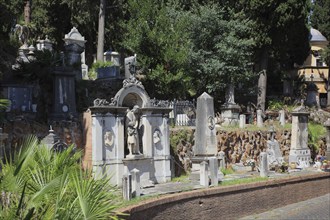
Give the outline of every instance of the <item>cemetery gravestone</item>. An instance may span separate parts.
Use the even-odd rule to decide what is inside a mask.
[[[123,81],[123,86],[111,100],[111,102],[101,99],[94,100],[94,106],[90,107],[92,122],[92,164],[95,177],[105,175],[110,176],[110,184],[122,186],[122,173],[126,170],[132,173],[135,168],[139,170],[140,183],[141,187],[151,186],[149,184],[166,182],[171,179],[171,171],[170,167],[171,161],[170,150],[168,114],[172,109],[168,107],[161,107],[153,105],[141,82],[134,77],[134,72],[131,77]]]
[[[217,154],[217,146],[216,135],[214,115],[214,111],[213,98],[205,92],[197,99],[197,108],[196,125],[196,129],[195,144],[193,147],[193,151],[195,156],[199,156],[203,157],[206,156],[213,156]]]
[[[243,129],[244,127],[245,129],[246,123],[246,115],[242,114],[240,116],[239,128]]]
[[[260,155],[260,176],[263,177],[267,177],[268,175],[268,168],[267,153],[265,152],[261,152]]]
[[[305,107],[302,102],[301,106],[295,109],[292,113],[292,126],[291,145],[289,157],[289,163],[297,163],[299,168],[305,168],[310,166],[311,153],[309,148],[308,147],[308,119],[309,113]]]
[[[271,166],[281,165],[284,161],[280,150],[280,146],[277,140],[274,139],[275,131],[273,127],[271,127],[270,132],[270,136],[271,136],[270,140],[267,140],[267,148],[266,152],[268,157],[267,162],[268,160],[268,165]]]
[[[234,93],[234,86],[233,84],[229,84],[226,90],[226,101],[221,107],[221,115],[224,120],[225,121],[221,124],[224,125],[237,125],[239,120],[239,116],[240,106],[235,103],[234,98],[235,100]]]
[[[281,125],[283,128],[285,125],[285,111],[284,110],[280,110],[279,113],[280,126]]]

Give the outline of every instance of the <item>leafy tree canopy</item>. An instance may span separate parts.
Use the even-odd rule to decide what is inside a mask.
[[[217,94],[225,88],[228,83],[236,84],[245,82],[254,76],[252,69],[253,47],[255,46],[255,42],[251,35],[253,24],[252,20],[246,19],[241,13],[235,13],[231,10],[224,9],[214,4],[199,7],[191,16],[190,29],[190,39],[193,43],[193,47],[191,53],[191,74],[201,81],[199,89],[201,93],[206,88],[209,93]]]
[[[190,43],[186,29],[188,25],[186,16],[175,10],[168,4],[161,1],[151,0],[141,1],[133,0],[129,0],[128,8],[130,17],[129,21],[124,25],[127,30],[122,45],[132,52],[138,54],[139,63],[143,67],[143,71],[146,75],[146,83],[153,92],[153,96],[171,98],[178,97],[184,97],[188,91],[192,95],[194,91],[189,89],[190,78],[185,73],[185,68],[187,68]]]
[[[310,18],[311,24],[312,27],[320,31],[327,39],[329,42],[330,36],[330,1],[328,0],[314,0],[313,3],[313,10]],[[324,49],[322,56],[327,64],[328,65],[330,65],[330,43],[325,51]]]

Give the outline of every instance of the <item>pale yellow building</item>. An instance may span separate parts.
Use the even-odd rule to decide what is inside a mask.
[[[326,83],[329,78],[329,67],[322,61],[321,56],[321,51],[326,48],[329,42],[318,30],[311,28],[310,32],[311,36],[310,41],[311,50],[310,54],[305,61],[302,67],[299,68],[298,73],[300,75],[304,75],[306,81],[309,82],[313,81],[318,89],[319,99],[321,107],[325,107],[327,103],[327,87]]]

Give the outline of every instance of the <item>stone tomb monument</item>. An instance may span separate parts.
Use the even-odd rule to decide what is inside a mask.
[[[292,113],[292,128],[291,145],[289,157],[289,163],[297,163],[299,168],[305,168],[310,166],[311,153],[309,148],[308,147],[308,119],[309,113],[303,104],[302,100],[301,106],[295,109]]]
[[[195,139],[195,144],[193,147],[193,153],[194,155],[192,159],[192,169],[191,178],[197,179],[198,175],[197,173],[202,172],[201,167],[202,162],[206,162],[211,163],[210,159],[214,158],[217,154],[217,150],[216,131],[215,126],[214,111],[213,98],[208,94],[204,92],[197,100],[196,126]],[[217,161],[217,164],[214,169],[218,170],[219,165]],[[211,174],[213,173],[211,170]]]
[[[266,149],[268,165],[271,167],[271,166],[280,165],[284,162],[284,159],[280,150],[280,147],[278,141],[274,138],[275,132],[274,127],[272,126],[269,131],[270,133],[270,140],[267,140],[267,151]]]
[[[123,81],[123,86],[112,99],[110,103],[105,100],[97,99],[94,102],[94,106],[90,108],[92,120],[92,165],[95,177],[101,177],[104,175],[111,177],[110,182],[115,185],[121,186],[123,175],[128,174],[135,169],[139,170],[140,176],[140,183],[141,187],[148,186],[153,183],[161,183],[171,180],[171,165],[169,133],[168,115],[172,108],[154,106],[151,101],[141,82],[137,80],[133,74],[130,78]]]
[[[235,103],[234,92],[234,86],[233,84],[229,84],[226,90],[226,101],[221,107],[221,115],[224,121],[222,124],[223,125],[237,125],[239,122],[239,116],[240,106]]]

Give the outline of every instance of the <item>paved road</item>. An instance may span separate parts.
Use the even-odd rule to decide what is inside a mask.
[[[245,217],[240,219],[241,220],[257,219],[262,220],[312,220],[310,219],[319,220],[330,220],[330,194],[326,194],[326,195],[297,203],[289,205],[279,208],[266,212]]]

